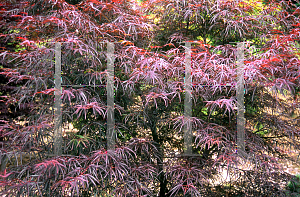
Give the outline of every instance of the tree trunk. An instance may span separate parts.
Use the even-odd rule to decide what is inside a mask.
[[[165,174],[163,170],[163,151],[161,147],[160,141],[158,137],[157,130],[156,122],[158,122],[154,119],[152,119],[151,124],[151,128],[152,136],[155,143],[156,141],[156,146],[159,152],[159,155],[157,159],[157,162],[159,174],[158,179],[160,183],[160,189],[159,196],[162,197],[166,197],[166,191],[167,181],[165,178]]]

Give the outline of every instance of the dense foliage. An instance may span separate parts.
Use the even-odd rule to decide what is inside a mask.
[[[97,194],[101,196],[188,196],[229,195],[276,196],[288,194],[284,187],[290,177],[282,171],[279,160],[288,157],[281,143],[298,148],[299,127],[296,123],[299,118],[295,116],[299,107],[299,46],[300,22],[297,14],[299,10],[292,2],[282,1],[162,0],[149,0],[138,3],[127,0],[87,0],[83,1],[45,0],[34,0],[29,2],[9,1],[0,4],[0,42],[2,49],[0,56],[2,75],[8,83],[1,88],[1,102],[10,107],[11,113],[22,112],[10,118],[1,120],[0,131],[1,170],[0,193],[12,196],[92,196]],[[245,114],[246,120],[245,139],[247,159],[236,154],[236,93],[234,86],[220,86],[220,84],[236,84],[236,42],[248,41],[245,48]],[[107,67],[105,42],[115,42],[115,115],[117,143],[115,151],[106,149],[106,85]],[[54,100],[54,88],[55,42],[62,42],[62,113],[64,129],[63,155],[53,156]],[[192,43],[192,81],[193,110],[191,121],[184,122],[184,102],[185,50],[184,41],[197,41]],[[193,155],[183,155],[183,129],[186,123],[192,128],[194,133]],[[220,181],[224,169],[234,177],[234,183],[226,185]],[[283,100],[280,95],[289,93],[293,96]],[[4,91],[9,85],[13,86],[10,93]],[[83,87],[75,87],[80,84],[91,85]],[[275,109],[279,113],[266,113]],[[75,128],[66,130],[71,124]]]

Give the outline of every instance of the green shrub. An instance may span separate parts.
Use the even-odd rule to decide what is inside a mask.
[[[291,192],[293,193],[291,194],[299,193],[295,196],[300,196],[300,174],[297,174],[292,180],[288,182],[287,187],[287,189]]]

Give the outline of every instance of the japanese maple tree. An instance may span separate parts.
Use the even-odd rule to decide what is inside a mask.
[[[298,118],[287,116],[291,112],[296,113],[299,106],[299,24],[297,9],[290,1],[270,1],[266,3],[249,1],[207,1],[151,0],[138,3],[127,0],[95,0],[75,1],[53,0],[34,0],[17,3],[9,1],[1,2],[0,43],[4,48],[0,55],[2,70],[1,74],[6,77],[9,83],[21,83],[11,95],[4,95],[3,102],[20,110],[27,106],[27,113],[11,121],[4,121],[0,128],[3,139],[1,150],[1,194],[12,196],[91,196],[95,195],[132,196],[187,196],[216,195],[220,186],[214,183],[221,175],[221,170],[225,168],[236,176],[235,190],[226,194],[271,195],[281,195],[285,192],[281,182],[286,181],[288,176],[283,172],[278,160],[286,156],[281,148],[276,145],[274,139],[286,138],[288,143],[298,148],[299,127],[295,123]],[[245,116],[247,121],[245,131],[245,152],[249,158],[242,158],[236,154],[236,92],[234,86],[220,86],[220,84],[236,84],[236,56],[237,48],[233,42],[250,41],[245,49]],[[70,123],[77,129],[63,133],[62,155],[53,155],[54,106],[54,58],[56,42],[62,42],[62,117],[64,126]],[[105,89],[107,73],[106,42],[115,42],[115,129],[117,138],[115,150],[107,150],[106,135],[107,98]],[[193,130],[193,155],[183,155],[183,150],[184,106],[185,47],[183,41],[193,41],[191,63],[193,109],[189,125]],[[266,91],[269,86],[275,93],[290,91],[293,96],[292,105]],[[266,114],[265,107],[281,109],[281,114]],[[250,168],[245,170],[238,164],[242,161],[248,161]]]

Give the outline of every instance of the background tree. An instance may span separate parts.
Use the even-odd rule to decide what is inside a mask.
[[[1,192],[12,196],[27,195],[60,196],[75,195],[90,196],[94,194],[121,196],[184,196],[216,195],[219,187],[212,183],[219,178],[221,169],[233,170],[236,175],[240,175],[231,194],[268,195],[279,195],[284,193],[281,182],[287,180],[286,174],[281,171],[277,159],[284,156],[271,139],[290,137],[288,143],[298,146],[297,136],[300,130],[289,116],[283,119],[277,114],[269,115],[264,112],[265,106],[283,109],[288,112],[299,106],[299,98],[295,95],[299,84],[299,47],[297,41],[299,34],[299,19],[285,11],[290,8],[286,1],[272,2],[252,8],[251,2],[219,1],[146,1],[140,6],[128,1],[103,1],[91,0],[79,2],[51,1],[36,1],[21,5],[19,9],[3,7],[1,13],[3,18],[15,18],[15,24],[2,20],[1,27],[5,28],[1,37],[6,46],[8,38],[15,42],[13,50],[5,50],[0,54],[2,66],[9,63],[15,67],[3,69],[2,74],[12,82],[22,81],[24,85],[16,88],[15,94],[10,96],[6,102],[19,108],[25,104],[31,108],[29,114],[2,127],[7,145],[2,147],[1,153],[11,159],[7,168],[2,174]],[[246,111],[246,150],[251,167],[247,171],[236,164],[244,160],[235,154],[236,133],[235,120],[236,99],[234,87],[206,86],[201,85],[234,83],[236,76],[235,60],[236,46],[230,42],[244,39],[251,40],[257,50],[245,50]],[[79,130],[64,134],[63,156],[52,156],[53,117],[54,67],[54,43],[62,41],[62,83],[70,86],[63,86],[63,123],[72,123]],[[70,87],[79,84],[106,84],[106,45],[99,42],[115,42],[115,85],[116,89],[115,108],[117,139],[116,151],[106,150],[106,92],[104,87]],[[183,156],[183,113],[185,48],[177,41],[198,40],[200,41],[192,45],[193,109],[191,124],[194,134],[193,156]],[[276,92],[290,90],[295,96],[292,106],[273,96],[263,88],[270,86]],[[27,152],[30,158],[25,161],[18,156]],[[19,126],[20,120],[27,124]]]

